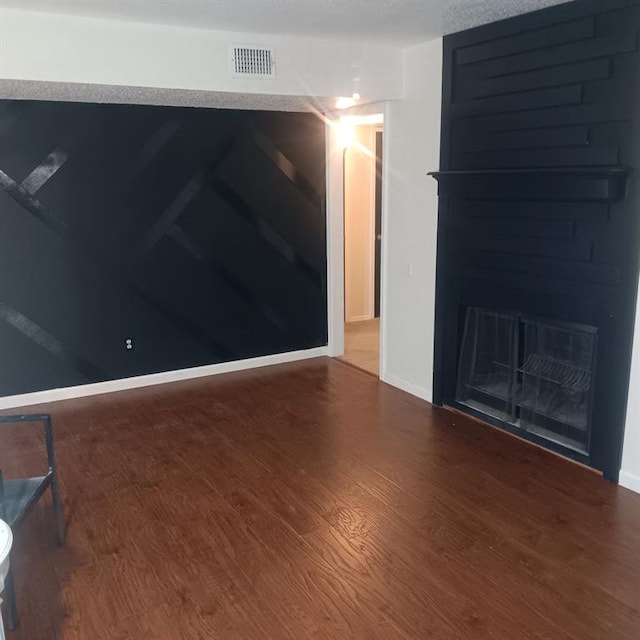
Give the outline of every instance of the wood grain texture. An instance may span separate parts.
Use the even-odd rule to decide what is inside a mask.
[[[640,619],[640,496],[599,479],[597,474],[455,412],[434,407],[382,383],[370,375],[335,360],[318,360],[40,406],[35,410],[52,412],[68,533],[66,547],[56,548],[50,504],[40,504],[18,532],[14,556],[21,621],[11,640],[263,639],[476,640],[495,638],[514,640],[636,640]],[[0,430],[0,449],[7,472],[23,472],[37,461],[39,444],[28,431]]]

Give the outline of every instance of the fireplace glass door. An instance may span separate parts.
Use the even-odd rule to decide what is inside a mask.
[[[590,432],[597,331],[594,327],[526,317],[472,307],[466,309],[465,323],[460,352],[456,400],[460,404],[514,427],[578,452],[588,454]]]

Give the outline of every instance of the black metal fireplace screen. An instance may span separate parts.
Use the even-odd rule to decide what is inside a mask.
[[[497,420],[578,452],[589,454],[597,332],[595,327],[546,320],[472,307],[467,307],[459,361],[456,399],[458,403]]]

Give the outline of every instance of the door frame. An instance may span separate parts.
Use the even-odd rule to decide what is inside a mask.
[[[382,126],[377,126],[374,130],[375,168],[373,202],[374,202],[373,223],[373,318],[379,318],[381,314],[381,278],[382,272],[381,267],[382,239],[382,217],[383,175],[384,131]],[[380,234],[380,240],[377,238]]]
[[[387,231],[388,205],[389,164],[388,159],[389,145],[384,143],[389,137],[389,113],[388,102],[358,109],[329,114],[326,129],[326,183],[327,187],[326,208],[327,240],[327,308],[328,330],[328,356],[339,357],[344,355],[344,163],[344,156],[338,128],[339,118],[344,115],[369,116],[382,113],[384,123],[380,127],[383,133],[382,179],[382,201],[381,205],[382,233],[380,268],[380,378],[383,379],[386,371],[386,334],[385,329],[387,273],[385,259],[388,236]]]

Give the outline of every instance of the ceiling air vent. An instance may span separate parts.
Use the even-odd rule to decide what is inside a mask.
[[[234,77],[269,78],[275,78],[275,71],[274,48],[270,47],[246,45],[233,45],[232,50],[232,72]]]

